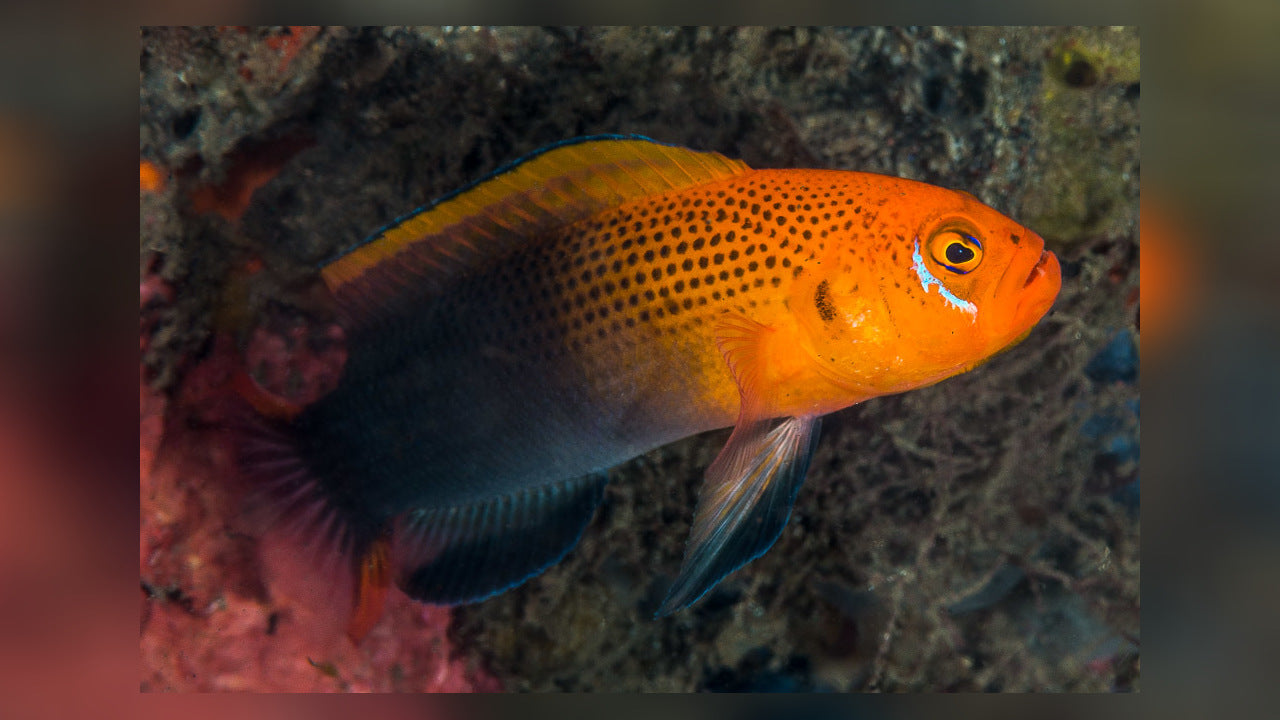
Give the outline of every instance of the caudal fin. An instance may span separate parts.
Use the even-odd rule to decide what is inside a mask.
[[[357,641],[371,628],[381,614],[382,603],[390,583],[389,524],[354,517],[342,510],[327,493],[324,485],[299,451],[298,439],[293,425],[255,415],[242,419],[237,450],[238,465],[252,487],[249,516],[260,537],[266,580],[274,596],[303,608],[310,615],[343,625],[347,635]]]

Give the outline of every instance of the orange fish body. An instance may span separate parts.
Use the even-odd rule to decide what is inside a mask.
[[[733,425],[736,431],[707,474],[683,568],[661,612],[689,605],[726,574],[767,550],[785,523],[816,440],[820,416],[872,397],[921,387],[963,372],[1025,335],[1052,304],[1060,283],[1058,263],[1039,237],[966,194],[894,177],[834,170],[754,170],[737,161],[633,137],[587,138],[542,152],[394,224],[324,268],[322,275],[340,304],[352,342],[339,389],[302,413],[277,444],[265,446],[247,464],[274,468],[278,493],[298,513],[341,521],[328,527],[336,550],[360,556],[390,531],[395,579],[409,594],[432,603],[472,601],[515,585],[558,560],[574,544],[602,496],[602,471],[656,446],[705,430]]]

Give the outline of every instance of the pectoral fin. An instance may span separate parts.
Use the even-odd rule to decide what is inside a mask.
[[[741,397],[739,420],[729,440],[707,472],[687,545],[683,566],[657,615],[665,615],[691,604],[724,577],[769,550],[788,520],[795,497],[805,476],[820,428],[820,416],[777,417],[772,408],[762,346],[774,330],[734,314],[723,319],[717,332],[720,348],[738,383]]]
[[[797,493],[804,479],[820,428],[820,416],[806,416],[781,419],[748,421],[737,425],[728,443],[708,470],[696,513],[681,570],[657,615],[665,615],[691,604],[724,577],[767,551],[777,539],[788,519]]]

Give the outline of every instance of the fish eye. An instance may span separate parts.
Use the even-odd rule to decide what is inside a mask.
[[[931,244],[933,259],[946,269],[958,274],[966,274],[974,269],[980,264],[983,254],[981,243],[973,236],[959,230],[952,229],[943,231],[935,235]]]

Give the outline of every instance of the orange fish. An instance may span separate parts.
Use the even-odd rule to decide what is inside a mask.
[[[606,470],[653,448],[693,434],[732,425],[734,433],[707,471],[682,568],[659,613],[678,611],[773,544],[786,522],[815,445],[821,416],[877,396],[923,387],[967,370],[1025,336],[1052,304],[1060,287],[1060,267],[1040,237],[965,193],[888,176],[835,170],[756,170],[721,155],[669,146],[633,135],[572,140],[537,153],[390,225],[323,268],[322,277],[339,303],[350,356],[338,389],[248,445],[242,461],[270,483],[279,509],[345,561],[366,605],[388,576],[414,598],[433,603],[472,602],[513,587],[560,560],[577,541],[602,498]]]

